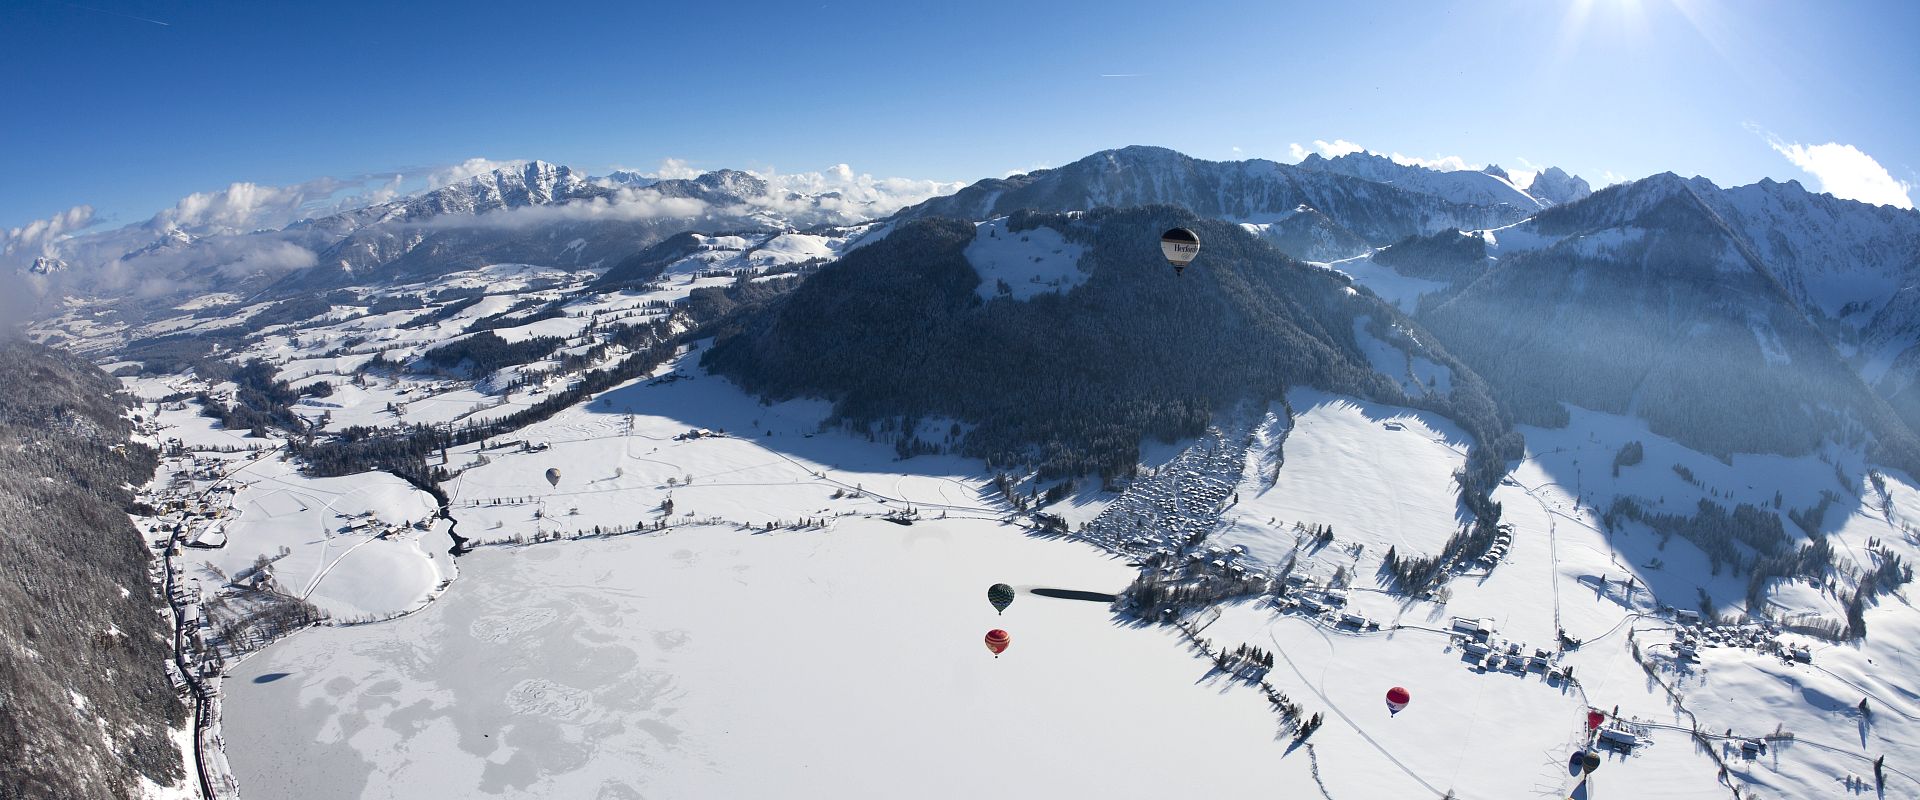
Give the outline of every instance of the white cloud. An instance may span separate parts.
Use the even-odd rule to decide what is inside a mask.
[[[700,170],[695,168],[685,160],[670,157],[663,159],[653,173],[645,175],[658,180],[685,179],[693,179],[704,173]]]
[[[1769,144],[1796,166],[1817,178],[1820,184],[1820,190],[1840,198],[1907,209],[1915,208],[1911,195],[1913,185],[1896,179],[1873,158],[1854,146],[1832,142],[1816,145],[1785,142],[1774,136],[1768,135]]]
[[[1396,163],[1408,166],[1416,166],[1439,171],[1462,171],[1479,170],[1482,166],[1470,164],[1458,156],[1441,156],[1431,159],[1405,155],[1395,152],[1388,157]]]
[[[342,210],[363,207],[385,203],[397,199],[403,195],[407,180],[405,174],[395,173],[385,181],[357,193],[342,197],[337,203],[337,208]]]
[[[340,179],[324,178],[284,187],[238,182],[219,190],[190,194],[144,222],[110,230],[83,230],[94,223],[93,209],[83,206],[14,229],[0,229],[0,266],[8,276],[41,255],[63,258],[77,269],[42,283],[63,282],[91,290],[160,294],[204,287],[209,281],[263,274],[270,276],[315,266],[333,229],[305,228],[271,232],[291,221],[392,200],[428,186],[443,185],[521,163],[474,158],[454,165]],[[551,223],[683,219],[693,228],[704,224],[735,225],[747,218],[778,217],[796,225],[861,223],[962,186],[958,183],[875,177],[838,163],[820,171],[756,174],[769,183],[767,194],[724,209],[692,198],[665,196],[656,188],[621,187],[604,196],[560,204],[503,210],[478,216],[446,215],[409,225],[433,229],[464,228],[528,229]],[[682,160],[666,159],[657,175],[685,177],[700,174]]]
[[[474,216],[455,214],[436,216],[420,222],[408,223],[412,227],[435,229],[487,228],[523,229],[545,224],[591,221],[632,221],[667,217],[696,218],[708,214],[709,205],[699,199],[663,196],[652,188],[622,188],[610,196],[550,205],[540,205],[503,209]]]
[[[426,175],[427,188],[436,189],[480,175],[502,169],[517,168],[529,162],[522,160],[498,161],[481,157],[474,157],[459,163],[434,170]]]
[[[19,227],[7,229],[0,233],[0,257],[7,266],[20,266],[39,257],[56,255],[58,243],[72,232],[85,228],[93,223],[94,209],[87,205],[78,205],[44,220],[36,220]]]
[[[748,171],[769,184],[765,196],[744,198],[744,204],[720,208],[696,199],[665,196],[654,187],[617,187],[610,196],[558,204],[500,210],[475,217],[456,215],[436,217],[416,224],[421,227],[441,229],[479,227],[521,229],[549,223],[593,221],[632,221],[663,218],[699,219],[705,217],[733,220],[758,214],[773,214],[800,226],[818,223],[851,224],[884,216],[906,206],[958,190],[963,183],[880,177],[856,171],[844,162],[816,171],[791,173]],[[680,159],[667,158],[649,177],[661,180],[694,178],[702,173]]]
[[[1366,152],[1366,148],[1358,144],[1342,139],[1337,139],[1331,142],[1323,140],[1314,140],[1312,151],[1295,142],[1289,145],[1290,153],[1296,161],[1303,160],[1311,152],[1317,152],[1324,157],[1331,158],[1358,152]]]
[[[153,217],[148,226],[160,231],[181,229],[198,232],[242,232],[266,228],[278,228],[307,215],[310,206],[323,202],[351,184],[331,178],[322,178],[288,186],[270,186],[244,182],[233,183],[223,190],[189,194]]]
[[[1313,152],[1327,158],[1335,158],[1349,154],[1373,152],[1360,144],[1342,139],[1329,140],[1314,140],[1311,148],[1295,143],[1289,144],[1289,151],[1296,162],[1304,159]],[[1440,171],[1478,170],[1480,166],[1470,164],[1459,156],[1441,156],[1429,159],[1416,156],[1409,156],[1396,152],[1386,156],[1395,162],[1407,166],[1417,166]]]
[[[899,178],[878,178],[866,173],[857,173],[847,164],[841,163],[820,171],[782,174],[775,172],[757,175],[769,182],[770,191],[767,197],[754,205],[812,221],[849,223],[880,217],[932,197],[957,191],[965,183]],[[809,196],[789,201],[789,193]]]

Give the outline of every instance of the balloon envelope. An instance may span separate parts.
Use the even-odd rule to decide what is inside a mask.
[[[1596,730],[1603,724],[1605,717],[1605,713],[1597,710],[1591,710],[1587,716],[1587,723],[1590,731]]]
[[[546,471],[545,476],[550,485],[557,486],[560,478],[560,471],[556,468],[551,468]]]
[[[1407,706],[1410,701],[1410,693],[1405,688],[1396,686],[1390,689],[1386,695],[1386,702],[1391,712],[1396,714]]]
[[[1583,753],[1582,758],[1582,767],[1585,773],[1592,773],[1601,765],[1601,759],[1597,752],[1589,750]]]
[[[1015,592],[1011,586],[1003,583],[997,583],[990,587],[987,594],[989,601],[998,612],[1004,612],[1014,600]]]
[[[1200,249],[1199,239],[1193,231],[1183,228],[1173,228],[1164,233],[1161,240],[1163,254],[1178,274],[1193,261]]]
[[[985,643],[989,650],[997,656],[1006,650],[1010,643],[1010,636],[1006,631],[999,629],[992,629],[985,635]]]

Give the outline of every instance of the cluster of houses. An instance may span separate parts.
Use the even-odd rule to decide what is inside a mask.
[[[431,517],[411,522],[402,522],[397,524],[387,523],[377,517],[376,513],[370,510],[354,514],[335,513],[335,518],[348,520],[336,530],[341,534],[359,534],[370,535],[376,539],[385,539],[410,527],[416,530],[427,530],[431,523]]]
[[[1813,654],[1810,645],[1781,640],[1779,627],[1771,623],[1747,622],[1737,625],[1725,625],[1702,620],[1698,612],[1687,610],[1675,610],[1675,617],[1678,627],[1675,640],[1670,645],[1675,658],[1684,661],[1698,661],[1700,649],[1725,647],[1742,648],[1775,654],[1784,660],[1807,664],[1813,663]]]
[[[1081,527],[1079,535],[1091,541],[1138,556],[1151,556],[1155,548],[1178,547],[1210,531],[1231,499],[1240,474],[1244,449],[1228,442],[1217,430],[1204,440],[1184,450],[1175,460],[1133,480],[1128,489],[1113,500],[1101,514]]]
[[[1550,683],[1572,680],[1572,668],[1561,665],[1559,652],[1536,647],[1530,648],[1525,642],[1501,638],[1492,618],[1473,619],[1456,617],[1452,621],[1452,631],[1455,644],[1460,648],[1466,660],[1483,672],[1504,672],[1523,675],[1538,671]]]
[[[1506,557],[1511,547],[1513,539],[1513,528],[1508,525],[1502,525],[1498,527],[1493,545],[1489,549],[1479,560],[1481,565],[1490,569]]]
[[[1350,593],[1347,589],[1327,586],[1315,587],[1308,576],[1295,574],[1287,577],[1288,592],[1274,600],[1275,607],[1284,611],[1293,611],[1317,617],[1326,623],[1338,628],[1351,628],[1355,630],[1379,630],[1381,623],[1350,607]]]

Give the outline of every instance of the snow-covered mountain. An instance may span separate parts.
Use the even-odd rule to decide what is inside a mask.
[[[1308,206],[1299,206],[1293,214],[1272,223],[1244,223],[1245,228],[1271,243],[1283,252],[1300,259],[1314,261],[1331,261],[1357,256],[1368,252],[1371,248],[1367,241],[1316,209]]]
[[[1536,199],[1549,204],[1563,204],[1583,199],[1593,192],[1587,181],[1577,176],[1572,176],[1557,167],[1550,167],[1535,175],[1526,190],[1528,194]]]
[[[1908,287],[1920,271],[1920,214],[1808,193],[1797,184],[1768,182],[1729,189],[1667,173],[1610,188],[1544,211],[1516,225],[1480,232],[1494,261],[1488,275],[1440,292],[1420,313],[1445,343],[1503,391],[1505,401],[1526,421],[1550,425],[1565,417],[1559,403],[1645,417],[1656,430],[1709,452],[1810,452],[1825,438],[1845,441],[1863,431],[1905,464],[1915,456],[1913,431],[1920,420],[1908,407],[1915,329]],[[1399,273],[1430,278],[1447,273],[1396,262]],[[1904,424],[1883,401],[1891,399],[1904,414]]]
[[[1415,165],[1401,164],[1384,155],[1361,151],[1330,158],[1311,153],[1297,165],[1297,169],[1342,174],[1466,205],[1483,206],[1507,205],[1522,211],[1533,211],[1548,205],[1514,185],[1504,172],[1495,167],[1488,171],[1441,171]]]
[[[1413,167],[1376,167],[1367,159],[1348,161],[1321,159],[1310,165],[1286,165],[1264,160],[1215,162],[1196,159],[1166,148],[1132,146],[1099,152],[1068,165],[1000,179],[981,180],[957,192],[901,210],[901,217],[944,216],[978,220],[1026,209],[1065,211],[1161,204],[1179,206],[1202,216],[1238,222],[1265,223],[1282,220],[1306,205],[1374,245],[1384,245],[1413,234],[1431,233],[1448,228],[1477,229],[1516,223],[1541,206],[1490,174],[1471,173],[1464,177]],[[1409,186],[1380,182],[1390,172]],[[1356,177],[1345,172],[1379,171],[1371,177]]]
[[[29,277],[44,296],[67,294],[107,301],[128,297],[187,296],[216,286],[247,295],[282,296],[341,286],[420,279],[495,263],[534,263],[578,269],[605,268],[672,234],[693,229],[775,233],[818,226],[858,224],[951,187],[936,182],[870,178],[840,165],[826,172],[765,176],[737,170],[717,170],[689,178],[655,179],[625,170],[600,179],[564,165],[533,161],[487,171],[439,188],[255,231],[201,218],[230,221],[247,215],[199,213],[214,200],[182,201],[194,214],[172,210],[140,224],[63,239]],[[57,260],[73,265],[70,271],[44,268]]]
[[[231,279],[136,324],[76,303],[34,332],[97,356],[141,396],[141,442],[171,445],[143,507],[197,506],[140,521],[149,535],[170,526],[205,546],[164,548],[170,575],[198,576],[183,623],[230,716],[204,743],[227,748],[248,796],[300,793],[300,763],[370,769],[368,785],[437,785],[474,795],[497,776],[463,744],[484,737],[531,758],[589,741],[523,791],[559,797],[710,792],[720,759],[738,795],[827,763],[726,733],[770,719],[830,719],[836,697],[878,686],[953,719],[932,762],[883,757],[877,785],[911,787],[994,735],[946,681],[926,691],[929,670],[1022,701],[1005,705],[1027,733],[1076,724],[1060,794],[1140,788],[1096,783],[1128,741],[1152,741],[1172,713],[1201,708],[1173,761],[1217,764],[1225,785],[1347,797],[1502,797],[1592,790],[1563,760],[1592,746],[1585,714],[1601,707],[1624,752],[1605,756],[1609,792],[1802,797],[1856,786],[1879,754],[1900,770],[1920,751],[1910,580],[1920,509],[1912,436],[1859,374],[1871,353],[1895,352],[1881,382],[1903,375],[1907,220],[1779,185],[1727,189],[1666,174],[1591,194],[1572,177],[1549,176],[1527,210],[1505,172],[1439,173],[1362,156],[1295,165],[1199,161],[1165,150],[1128,147],[1053,170],[980,183],[882,220],[889,186],[720,170],[691,178],[593,177],[539,162],[269,231],[153,229],[118,262]],[[243,598],[209,578],[254,569],[340,621],[390,620],[300,633],[242,662],[284,629],[245,638]],[[979,600],[979,586],[997,581],[1117,593],[1116,606],[1023,597],[1004,622]],[[787,620],[867,608],[851,661],[808,636],[780,639]],[[1206,247],[1182,277],[1163,267],[1156,235],[1174,224],[1197,230]],[[394,691],[512,715],[383,713]],[[977,648],[979,624],[1017,626],[1018,648],[996,660]],[[313,752],[315,732],[360,723],[377,735]],[[459,522],[457,547],[509,546],[455,569],[444,553]],[[480,586],[484,607],[436,602],[455,579]],[[1412,688],[1417,705],[1394,718],[1379,703],[1387,686]],[[330,686],[361,687],[290,717],[285,710]],[[887,705],[833,739],[889,730]],[[637,788],[622,770],[639,753],[661,768]],[[1029,790],[1059,756],[1018,764]],[[764,670],[767,646],[812,669]],[[442,664],[505,664],[483,682]],[[738,602],[687,606],[722,583]],[[921,660],[888,660],[906,629]],[[1069,547],[1102,574],[1039,553]],[[639,657],[651,670],[580,670]],[[659,691],[687,700],[660,719]],[[1074,678],[1120,664],[1099,687]],[[519,600],[565,583],[535,610]],[[980,663],[952,667],[957,641]],[[786,614],[732,613],[786,602]]]

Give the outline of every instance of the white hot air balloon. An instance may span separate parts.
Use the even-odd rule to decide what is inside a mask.
[[[1182,274],[1186,266],[1196,258],[1200,248],[1200,240],[1194,232],[1185,228],[1174,228],[1165,232],[1161,238],[1161,245],[1164,256],[1174,268],[1177,275]]]

